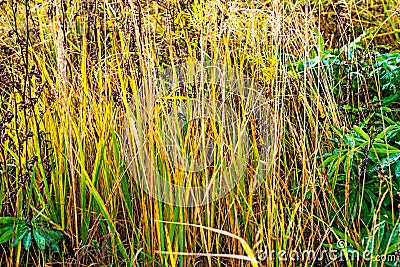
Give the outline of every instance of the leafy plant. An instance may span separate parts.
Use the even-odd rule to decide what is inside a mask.
[[[333,137],[328,139],[332,142],[332,147],[328,153],[323,154],[323,162],[321,166],[328,178],[333,192],[331,199],[333,207],[330,214],[332,219],[339,215],[340,219],[334,224],[336,228],[331,228],[335,236],[339,237],[350,245],[333,244],[333,248],[337,249],[345,256],[348,266],[352,266],[350,255],[356,253],[362,256],[365,262],[369,262],[371,266],[378,266],[383,262],[388,266],[394,266],[393,260],[399,244],[399,223],[394,224],[394,218],[399,218],[399,212],[397,208],[400,202],[395,193],[400,191],[400,126],[398,112],[398,104],[400,83],[399,52],[393,52],[384,54],[371,50],[363,51],[359,43],[366,35],[358,37],[353,43],[336,50],[322,50],[322,54],[302,63],[298,67],[298,71],[302,71],[305,67],[314,68],[321,66],[329,74],[335,93],[339,100],[339,104],[349,120],[350,125],[341,129],[331,125]],[[358,234],[348,235],[347,223],[355,224]],[[358,96],[356,101],[350,96]],[[347,88],[347,92],[343,92],[343,88]],[[360,91],[360,86],[366,90]],[[359,98],[362,93],[363,97]]]
[[[370,32],[366,31],[352,42],[343,46],[339,49],[325,49],[324,42],[319,36],[319,50],[313,50],[311,57],[299,61],[296,66],[291,66],[300,74],[304,72],[306,68],[313,70],[316,77],[321,73],[321,69],[327,72],[330,78],[333,88],[334,93],[338,96],[342,95],[347,98],[351,96],[351,92],[356,95],[364,95],[366,90],[373,94],[372,99],[373,97],[376,102],[379,88],[382,92],[382,99],[387,98],[393,100],[392,103],[398,99],[397,90],[400,86],[400,51],[395,51],[388,53],[381,53],[362,45],[364,40],[372,37]],[[358,105],[353,103],[352,107],[357,107]],[[347,87],[347,92],[342,89]],[[377,78],[378,84],[375,78]]]
[[[31,247],[34,240],[39,249],[44,250],[46,246],[54,250],[54,252],[60,253],[59,242],[63,239],[63,234],[59,231],[48,228],[45,223],[44,223],[38,219],[34,219],[31,223],[28,223],[24,220],[18,220],[13,217],[0,217],[0,244],[8,242],[13,239],[12,245],[17,246],[21,241],[25,250],[29,250]]]
[[[382,199],[382,207],[386,208],[381,210],[382,216],[382,220],[385,220],[385,214],[389,215],[391,210],[390,206],[393,199],[389,194],[384,194],[391,187],[395,192],[400,190],[400,154],[399,141],[400,125],[395,123],[384,128],[377,133],[372,135],[368,134],[358,125],[353,126],[353,131],[344,134],[339,129],[333,128],[336,133],[339,137],[331,139],[335,147],[331,152],[324,154],[323,168],[325,168],[332,185],[333,190],[337,193],[335,200],[338,206],[346,205],[345,209],[348,209],[348,219],[352,220],[358,215],[359,205],[361,205],[361,217],[367,226],[371,221],[374,209]]]
[[[339,255],[342,256],[342,260],[346,260],[350,264],[357,261],[363,261],[371,264],[368,266],[381,266],[383,261],[386,266],[395,266],[397,257],[396,252],[398,251],[400,239],[399,235],[400,223],[394,225],[382,222],[375,225],[371,231],[364,231],[361,234],[361,242],[358,242],[350,238],[344,233],[333,228],[333,230],[337,236],[341,238],[340,240],[331,246],[333,248],[337,250]]]
[[[382,89],[385,93],[398,94],[398,88],[400,88],[400,51],[384,54],[378,54],[376,58],[376,62],[374,65],[374,69],[371,73],[371,75],[378,74],[380,82]]]

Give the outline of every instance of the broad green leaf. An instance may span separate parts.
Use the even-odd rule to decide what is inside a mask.
[[[7,225],[5,226],[4,226],[0,228],[0,235],[1,235],[5,232],[9,230],[13,229],[13,225]]]
[[[393,135],[397,134],[397,133],[400,129],[398,126],[399,125],[390,125],[377,135],[376,138],[379,139],[385,140],[385,138],[390,139]]]
[[[17,220],[13,217],[0,217],[0,225],[14,224],[15,220]]]
[[[382,116],[382,117],[387,123],[391,125],[395,125],[397,123],[391,119],[390,118],[386,116]],[[382,114],[377,114],[380,115]]]
[[[394,244],[390,246],[389,247],[387,250],[386,255],[389,255],[395,252],[399,249],[399,244],[397,243],[395,244]]]
[[[33,236],[35,240],[35,241],[39,248],[43,250],[45,249],[46,239],[46,238],[42,236],[39,232],[39,230],[35,229],[33,229]]]
[[[399,149],[391,150],[386,149],[382,148],[375,148],[370,152],[375,152],[380,155],[384,155],[399,154],[400,152],[400,150]]]
[[[53,230],[48,229],[46,232],[49,236],[57,240],[59,240],[63,238],[63,234],[59,231]]]
[[[393,227],[389,232],[388,230],[385,234],[385,237],[384,242],[386,246],[396,245],[400,245],[399,244],[400,239],[399,232],[400,223],[397,223],[395,227]],[[389,252],[389,254],[391,253],[393,252]]]
[[[391,109],[387,107],[381,107],[381,110],[384,112],[392,112],[392,109]]]
[[[25,236],[23,241],[23,245],[25,249],[25,250],[29,250],[30,246],[31,248],[32,242],[32,233],[30,230]]]
[[[60,253],[60,249],[59,245],[55,242],[52,242],[51,245],[51,247],[55,252]]]
[[[380,164],[378,163],[369,170],[369,172],[371,172],[379,170],[383,168],[385,168],[394,163],[400,159],[400,153],[396,154],[395,154],[381,160]],[[397,164],[398,166],[398,163]],[[396,167],[397,169],[397,166]]]
[[[12,238],[13,232],[14,230],[12,229],[10,230],[8,230],[1,235],[0,240],[0,244],[7,242]]]
[[[14,240],[14,244],[12,245],[17,246],[19,244],[24,237],[26,233],[30,230],[27,226],[23,226],[22,228],[18,229],[16,234],[15,235]]]
[[[322,165],[323,167],[327,167],[329,163],[338,159],[338,156],[336,155],[332,155],[334,156],[331,156],[327,158],[324,160]]]
[[[395,95],[391,95],[387,97],[386,97],[382,100],[382,104],[383,106],[387,106],[391,104],[397,100],[399,99],[400,95],[398,94],[393,94]]]
[[[378,200],[377,196],[372,192],[371,191],[366,189],[364,193],[364,194],[368,195],[373,205],[374,204],[378,201]],[[373,215],[373,211],[371,211],[372,213]]]
[[[365,140],[361,138],[357,137],[355,138],[354,138],[356,142],[358,147],[368,146],[369,142],[369,140]],[[361,150],[358,150],[359,153],[361,153]]]
[[[356,125],[354,126],[353,127],[354,131],[361,137],[365,140],[369,141],[370,139],[369,135],[362,130],[362,128]]]
[[[398,161],[395,168],[395,174],[396,178],[400,181],[400,161]]]

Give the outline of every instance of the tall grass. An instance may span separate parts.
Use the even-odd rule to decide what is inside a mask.
[[[336,205],[333,185],[322,167],[322,155],[331,147],[326,140],[333,135],[331,126],[341,129],[349,123],[339,109],[339,99],[333,93],[334,80],[322,68],[306,69],[302,75],[297,75],[290,66],[297,63],[294,58],[306,59],[321,51],[322,43],[321,34],[332,48],[353,41],[362,25],[371,29],[371,24],[363,24],[362,14],[369,14],[380,7],[384,9],[385,18],[371,21],[376,27],[376,37],[389,39],[398,47],[399,19],[395,12],[395,1],[366,1],[359,7],[355,1],[341,1],[339,13],[337,4],[328,2],[276,1],[187,1],[51,1],[40,2],[27,0],[24,4],[16,1],[2,1],[0,14],[1,40],[1,116],[9,110],[20,115],[9,122],[5,131],[11,137],[2,139],[0,161],[2,165],[0,199],[4,203],[0,216],[14,216],[22,219],[38,217],[65,235],[60,253],[35,247],[26,252],[20,244],[9,249],[5,243],[1,245],[1,266],[45,265],[60,264],[67,266],[220,266],[294,266],[299,264],[290,258],[284,262],[277,260],[261,261],[258,254],[262,251],[279,251],[322,250],[324,244],[334,244],[340,237],[332,229],[332,225],[341,225],[344,233],[356,241],[361,227],[341,221],[343,208]],[[269,107],[274,135],[271,151],[273,156],[271,169],[262,174],[265,182],[254,191],[250,189],[254,178],[250,165],[237,186],[224,197],[203,206],[183,207],[169,205],[151,197],[138,186],[137,180],[143,178],[143,161],[134,157],[127,162],[124,152],[124,122],[130,109],[139,108],[140,101],[154,102],[161,93],[158,88],[146,87],[146,82],[155,78],[159,70],[187,62],[199,62],[203,64],[220,64],[233,67],[254,81]],[[158,173],[175,182],[180,173],[161,163],[156,166]],[[143,124],[138,129],[139,138],[157,137],[157,129]],[[21,101],[24,97],[38,99],[38,103],[28,111],[20,112]],[[327,22],[332,18],[346,20],[345,28],[330,29]],[[301,261],[302,266],[331,264],[339,267],[344,262],[323,262]],[[33,134],[22,151],[17,144],[30,130]],[[29,97],[14,83],[13,78],[29,90]],[[28,168],[31,156],[39,157],[32,170]],[[29,174],[29,180],[18,182],[21,174]],[[339,215],[332,218],[332,211]]]

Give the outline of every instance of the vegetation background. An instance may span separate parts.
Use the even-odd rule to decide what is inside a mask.
[[[400,91],[400,28],[399,3],[395,0],[226,1],[218,0],[157,1],[123,0],[110,1],[84,0],[8,0],[0,2],[0,217],[0,266],[326,266],[397,266],[396,260],[351,260],[350,253],[369,251],[372,256],[398,255],[399,234],[400,148]],[[230,65],[253,78],[270,105],[276,125],[273,164],[264,184],[254,192],[248,192],[252,177],[250,168],[239,184],[225,197],[206,206],[187,208],[170,206],[148,196],[136,185],[126,166],[121,147],[122,122],[129,102],[148,92],[140,92],[141,84],[155,75],[155,70],[180,63],[197,61]],[[319,251],[329,247],[344,255],[343,260],[291,259],[280,261],[277,257],[263,261],[259,256],[261,251]],[[170,177],[172,172],[161,166],[159,171]]]

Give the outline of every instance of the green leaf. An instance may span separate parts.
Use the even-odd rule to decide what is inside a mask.
[[[344,137],[344,143],[352,148],[356,147],[355,146],[355,141],[353,136],[349,134],[346,134]]]
[[[395,154],[381,160],[380,165],[379,163],[372,167],[369,171],[370,172],[376,171],[387,167],[393,163],[399,160],[400,158],[400,153],[396,154]],[[396,164],[398,165],[399,163]],[[397,170],[397,165],[396,167]]]
[[[398,100],[400,96],[399,94],[395,94],[384,98],[382,102],[383,107],[384,106],[387,106],[391,104],[397,100]]]
[[[354,125],[353,128],[356,133],[365,140],[369,141],[370,139],[369,135],[362,130],[362,128],[356,125]]]
[[[329,157],[324,160],[322,165],[323,167],[327,167],[329,163],[333,162],[331,161],[335,161],[339,158],[338,157],[337,155],[333,155]]]
[[[32,233],[30,230],[25,236],[23,241],[23,245],[25,249],[25,250],[29,250],[30,246],[31,248],[32,242]]]
[[[384,112],[392,112],[392,109],[391,109],[387,107],[381,107],[381,110]]]
[[[0,238],[0,244],[7,242],[12,238],[13,232],[15,230],[11,229],[9,230],[8,230],[2,234],[2,236]]]
[[[30,229],[26,226],[21,227],[23,228],[18,229],[15,235],[14,241],[13,245],[16,246],[19,244],[24,237],[25,235],[29,230]]]
[[[335,126],[333,125],[331,125],[332,130],[339,136],[342,138],[343,138],[343,134],[341,130]]]
[[[9,230],[12,230],[13,229],[13,225],[5,225],[7,226],[2,226],[4,227],[0,228],[0,235],[1,235],[5,232]]]
[[[59,231],[47,229],[47,231],[46,231],[48,235],[54,239],[59,240],[63,238],[63,234]]]
[[[397,244],[394,244],[390,246],[389,247],[387,250],[386,256],[387,255],[389,255],[397,251],[399,247],[399,244],[395,243]]]
[[[356,245],[354,241],[347,235],[341,231],[335,228],[330,228],[334,233],[345,241],[352,245],[354,247],[356,247]]]
[[[385,121],[391,125],[395,125],[397,123],[391,119],[390,118],[386,116],[382,116]]]
[[[3,225],[7,225],[14,224],[14,223],[16,219],[13,217],[0,217],[0,225],[3,224]]]
[[[380,247],[382,244],[383,246],[382,242],[385,232],[385,222],[381,222],[379,226],[378,224],[376,227],[377,234],[379,234],[377,242],[377,246]]]
[[[395,168],[395,175],[398,180],[400,180],[400,161],[398,161]]]
[[[39,248],[43,250],[45,249],[46,239],[46,238],[41,235],[37,229],[33,229],[33,236],[35,240],[35,241]]]
[[[385,138],[389,139],[393,136],[397,134],[397,133],[400,129],[398,125],[390,125],[381,132],[376,136],[377,139],[381,139],[384,140]]]
[[[317,38],[319,47],[321,53],[324,53],[325,51],[325,44],[322,34],[317,30],[319,29],[315,29],[314,32]]]
[[[51,247],[55,252],[60,253],[60,248],[58,244],[54,242],[52,242],[51,245]]]
[[[390,251],[391,247],[400,245],[399,244],[400,239],[399,232],[400,223],[397,223],[395,227],[391,228],[391,230],[386,232],[385,235],[385,237],[383,243],[387,246],[382,249],[386,249],[386,247],[390,246],[389,248],[388,254],[389,254],[395,251]]]
[[[389,149],[379,148],[373,148],[372,152],[376,152],[377,154],[384,155],[399,154],[400,152],[400,150],[399,149],[387,150]]]

